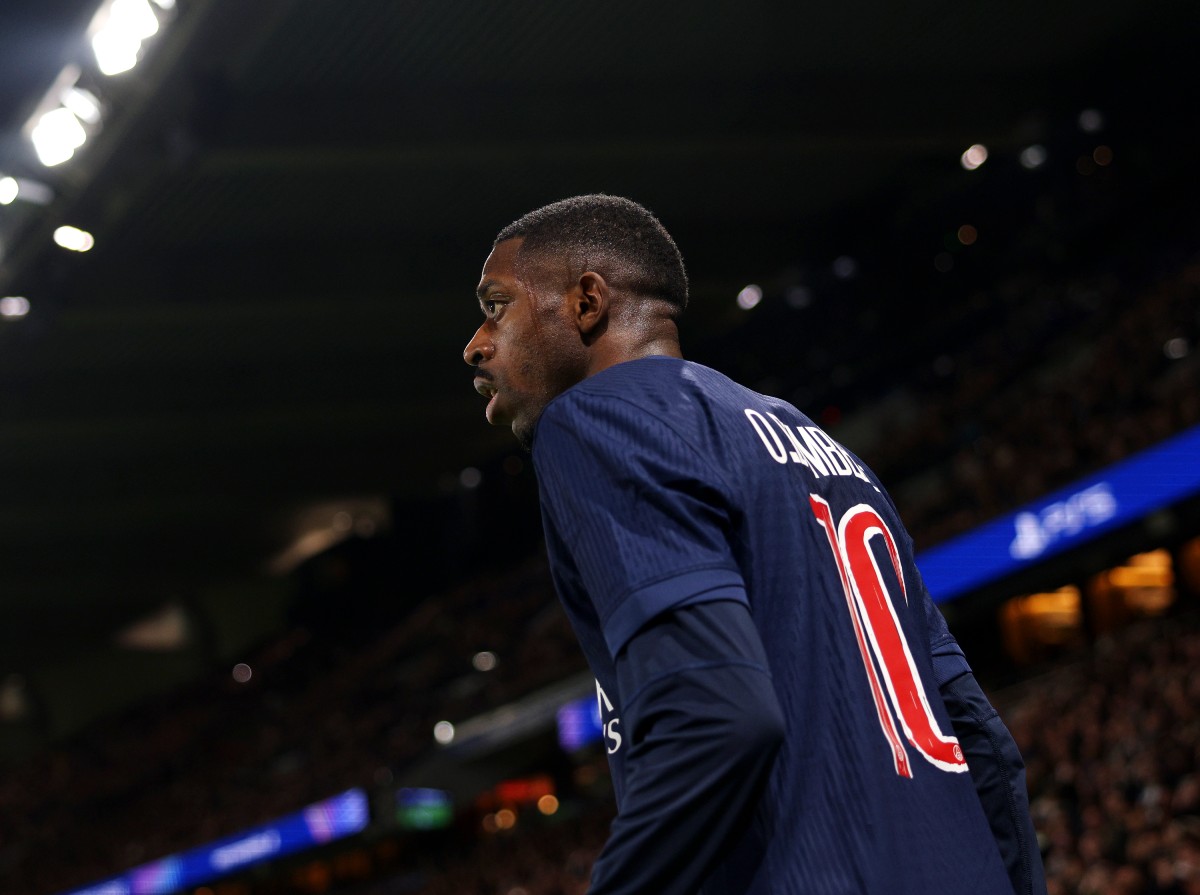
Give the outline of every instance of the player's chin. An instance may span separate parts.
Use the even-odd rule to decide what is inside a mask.
[[[528,452],[532,452],[534,436],[538,421],[541,415],[542,408],[540,406],[535,408],[527,407],[522,408],[523,412],[515,414],[511,424],[512,432],[521,446]]]

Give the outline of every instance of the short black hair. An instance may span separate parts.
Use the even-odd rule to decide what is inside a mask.
[[[621,273],[621,286],[639,295],[660,299],[673,305],[676,317],[686,308],[688,297],[688,280],[682,257],[673,239],[657,218],[643,206],[629,199],[605,194],[588,194],[565,199],[531,211],[501,230],[495,240],[495,244],[514,238],[523,238],[520,252],[541,255],[566,254],[586,268],[608,258],[619,267],[619,271],[597,271],[608,275]]]

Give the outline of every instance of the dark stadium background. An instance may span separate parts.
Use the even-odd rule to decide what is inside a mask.
[[[602,753],[561,749],[547,707],[588,692],[585,670],[555,605],[540,553],[535,481],[508,433],[487,428],[460,351],[478,322],[472,292],[495,231],[534,206],[583,191],[625,194],[651,207],[679,241],[693,282],[684,351],[749,385],[793,400],[878,470],[925,549],[1200,424],[1200,240],[1195,6],[1185,3],[834,4],[346,2],[339,0],[177,0],[152,6],[161,24],[131,72],[101,76],[85,40],[98,0],[5,0],[0,7],[0,173],[21,188],[0,210],[0,298],[0,354],[0,892],[40,895],[75,889],[268,822],[354,786],[370,796],[370,825],[349,839],[212,879],[188,892],[495,892],[512,895],[581,891],[607,817]],[[1053,892],[1200,892],[1200,684],[1195,609],[1200,582],[1200,499],[1195,496],[951,602],[945,611],[1025,748]],[[101,121],[69,161],[47,168],[36,159],[27,132],[67,65],[100,105]],[[455,800],[448,830],[406,830],[394,809],[398,788],[441,787]],[[65,251],[51,237],[64,224],[92,234],[90,252]],[[449,748],[433,740],[437,720],[460,725]],[[960,158],[978,143],[988,160],[968,171]],[[529,807],[552,794],[554,813]]]

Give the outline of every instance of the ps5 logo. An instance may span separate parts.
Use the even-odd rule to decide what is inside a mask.
[[[1103,523],[1117,515],[1118,505],[1108,482],[1102,482],[1043,508],[1040,512],[1021,512],[1015,516],[1015,538],[1010,545],[1010,554],[1014,559],[1027,560],[1039,556],[1060,538],[1071,537],[1086,529]]]

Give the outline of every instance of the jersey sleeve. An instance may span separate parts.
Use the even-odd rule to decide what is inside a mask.
[[[729,547],[730,510],[727,488],[713,468],[689,441],[652,414],[619,398],[567,392],[547,407],[537,429],[533,455],[546,519],[567,546],[601,622],[607,647],[613,656],[650,620],[669,609],[715,600],[747,601],[744,583]]]
[[[941,688],[954,679],[971,672],[970,666],[962,649],[950,631],[943,615],[921,582],[920,592],[924,603],[933,671],[936,685]]]
[[[1029,809],[1024,762],[1015,741],[977,682],[961,648],[949,630],[944,617],[922,584],[934,676],[952,725],[967,761],[973,783],[1015,892],[1021,895],[1045,895],[1046,884],[1037,841]]]
[[[694,605],[661,615],[638,632],[616,658],[616,671],[625,700],[623,708],[629,749],[626,799],[594,870],[589,895],[695,895],[707,879],[706,891],[724,891],[719,881],[711,878],[714,869],[740,841],[758,806],[786,726],[767,666],[765,651],[746,606],[723,600]]]

